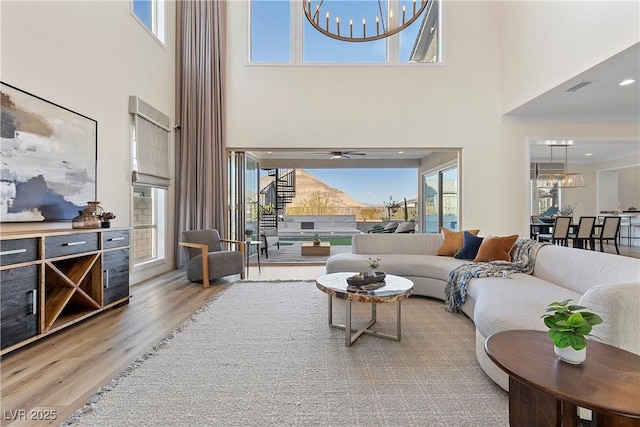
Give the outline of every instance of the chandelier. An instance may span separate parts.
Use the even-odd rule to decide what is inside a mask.
[[[304,13],[307,19],[312,26],[324,35],[338,40],[352,42],[364,42],[382,39],[398,33],[416,21],[432,0],[413,0],[411,6],[402,5],[400,12],[401,18],[394,17],[393,9],[389,8],[387,13],[386,2],[392,0],[377,0],[378,12],[373,22],[367,23],[366,18],[362,17],[361,26],[359,21],[354,25],[353,17],[348,17],[348,26],[341,28],[340,17],[331,13],[324,0],[302,0]],[[383,2],[386,6],[383,11]],[[372,0],[365,0],[372,3]],[[352,0],[351,3],[356,3]]]
[[[549,146],[551,151],[550,161],[553,165],[553,147],[564,147],[565,151],[565,160],[562,172],[553,171],[548,173],[539,173],[536,169],[536,179],[543,181],[543,182],[540,188],[561,188],[565,189],[586,187],[583,175],[581,173],[569,172],[566,170],[567,166],[567,150],[571,143],[552,144],[552,142]]]

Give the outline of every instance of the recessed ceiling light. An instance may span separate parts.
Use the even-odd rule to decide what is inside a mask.
[[[618,84],[621,86],[624,86],[629,85],[634,83],[636,81],[633,79],[627,79],[622,81]]]
[[[590,153],[586,153],[585,156],[591,156],[594,154]]]
[[[405,151],[399,151],[396,153],[401,154],[405,153],[403,152]]]

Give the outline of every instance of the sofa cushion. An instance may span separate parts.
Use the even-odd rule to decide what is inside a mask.
[[[640,323],[640,311],[637,306],[640,299],[640,285],[636,283],[625,283],[627,284],[597,285],[590,288],[576,304],[586,307],[603,318],[603,323],[594,327],[594,335],[598,336],[604,343],[627,350],[636,354],[640,354],[640,335],[637,330]]]
[[[455,254],[454,258],[459,259],[469,260],[473,260],[476,256],[483,240],[483,238],[475,235],[465,230],[463,237],[463,245],[461,249]]]
[[[506,261],[511,261],[510,253],[512,248],[518,237],[518,235],[509,235],[511,236],[497,237],[489,236],[484,238],[480,246],[477,254],[473,261],[477,262]]]
[[[448,256],[453,257],[463,246],[463,236],[465,231],[457,231],[457,232],[449,230],[441,226],[440,230],[443,240],[441,247],[437,250],[437,255],[442,256]],[[478,234],[480,230],[465,230],[474,235]]]
[[[372,255],[377,254],[405,254],[428,255],[435,255],[442,244],[442,238],[440,234],[423,234],[387,233],[371,233],[367,234],[357,234],[352,236],[352,253]]]
[[[506,330],[521,329],[548,330],[540,317],[551,302],[572,299],[577,302],[582,296],[575,292],[526,274],[517,273],[507,278],[497,278],[493,277],[472,279],[468,286],[468,293],[475,301],[473,320],[477,328],[483,336],[488,337],[494,333]]]
[[[584,293],[593,286],[603,284],[626,283],[632,281],[640,285],[640,259],[622,256],[614,254],[602,253],[588,250],[571,248],[555,245],[546,245],[541,248],[537,255],[533,275],[547,281],[552,282],[580,293]]]
[[[363,254],[342,253],[331,256],[327,261],[326,270],[327,274],[339,272],[358,272],[367,269],[368,258],[373,256],[381,258],[380,265],[380,270],[388,274],[411,277],[424,277],[436,279],[446,282],[449,276],[449,272],[459,266],[465,263],[465,261],[452,258],[429,255],[393,254]]]

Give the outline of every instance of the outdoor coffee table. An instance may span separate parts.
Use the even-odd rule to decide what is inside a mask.
[[[319,245],[315,245],[311,242],[303,242],[301,248],[301,256],[326,256],[330,255],[330,242],[322,242],[321,241]]]
[[[401,301],[409,297],[413,291],[413,282],[405,278],[387,274],[385,278],[386,286],[367,292],[348,292],[346,279],[357,273],[334,273],[321,276],[316,279],[316,287],[328,295],[328,323],[330,327],[345,330],[345,346],[350,346],[363,334],[372,335],[377,337],[399,341],[401,337]],[[396,336],[372,330],[369,328],[376,323],[376,303],[390,303],[396,301]],[[371,303],[371,318],[361,329],[352,328],[351,302]],[[333,297],[339,298],[346,301],[345,324],[333,324]]]

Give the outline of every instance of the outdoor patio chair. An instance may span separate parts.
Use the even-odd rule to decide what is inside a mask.
[[[244,262],[245,242],[241,241],[221,239],[217,229],[207,229],[205,230],[192,230],[182,232],[182,240],[177,244],[185,248],[187,279],[191,281],[203,281],[203,287],[208,288],[210,280],[240,273],[241,279],[245,278]],[[224,250],[222,242],[230,246],[234,243],[239,250]]]
[[[400,224],[399,224],[395,231],[395,233],[415,233],[415,223],[411,222],[404,222]]]
[[[398,223],[394,221],[387,223],[384,228],[375,228],[374,226],[374,229],[368,231],[368,233],[394,233],[398,227]]]
[[[559,216],[555,218],[552,233],[546,233],[538,235],[538,241],[543,242],[551,242],[554,244],[559,244],[564,246],[568,246],[568,236],[570,228],[572,221],[572,217],[563,217]]]
[[[268,248],[276,244],[277,249],[280,249],[280,245],[278,231],[277,229],[263,229],[260,234],[260,238],[264,245],[260,248],[261,252],[265,254],[266,258],[270,257],[268,253]]]

